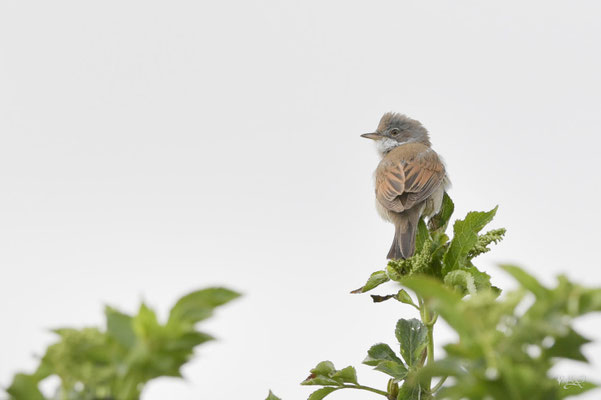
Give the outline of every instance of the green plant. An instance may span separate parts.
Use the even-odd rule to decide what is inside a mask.
[[[16,374],[11,385],[6,390],[12,400],[46,400],[38,387],[39,382],[52,375],[59,376],[61,385],[53,399],[62,400],[134,400],[139,398],[145,383],[160,376],[180,377],[180,367],[190,359],[196,346],[214,338],[196,329],[197,323],[211,316],[215,308],[240,296],[236,292],[222,288],[209,288],[193,292],[179,299],[170,311],[168,321],[160,324],[154,311],[142,303],[136,316],[131,316],[110,307],[105,307],[106,327],[102,329],[91,327],[80,329],[63,328],[54,330],[60,341],[49,346],[34,374]]]
[[[422,219],[417,234],[415,255],[407,260],[390,261],[386,269],[372,273],[365,285],[352,293],[365,293],[391,280],[405,286],[394,294],[371,296],[375,303],[393,299],[418,310],[421,319],[398,319],[395,331],[400,355],[387,344],[379,343],[369,349],[363,363],[389,376],[388,387],[379,389],[361,385],[352,366],[337,370],[331,361],[321,361],[301,384],[322,386],[309,396],[309,400],[320,400],[333,392],[345,389],[363,390],[378,394],[391,400],[444,399],[554,400],[576,395],[596,387],[593,382],[581,382],[577,385],[560,385],[550,374],[550,368],[563,358],[587,362],[580,347],[589,341],[573,329],[573,318],[590,312],[601,311],[601,289],[591,289],[573,283],[561,275],[555,288],[547,288],[517,266],[502,266],[518,283],[519,289],[501,294],[501,290],[491,285],[489,275],[472,264],[475,257],[489,251],[489,246],[500,241],[506,232],[502,228],[479,234],[494,217],[497,207],[488,212],[469,212],[465,219],[454,222],[452,240],[445,232],[455,206],[446,194],[441,211],[426,224]],[[439,317],[443,318],[458,335],[459,341],[445,345],[445,357],[434,359],[434,327]],[[270,392],[269,400],[279,399]],[[413,291],[413,297],[406,289]]]

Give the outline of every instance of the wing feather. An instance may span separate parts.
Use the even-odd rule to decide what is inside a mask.
[[[400,148],[409,145],[399,146],[398,151],[384,158],[376,172],[376,196],[381,205],[388,210],[399,213],[425,200],[442,184],[445,174],[444,166],[435,152],[425,146],[412,146],[407,149]]]

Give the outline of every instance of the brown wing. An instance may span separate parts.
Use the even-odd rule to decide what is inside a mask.
[[[441,184],[445,174],[444,166],[434,151],[428,148],[421,148],[414,146],[401,146],[408,149],[399,149],[393,154],[389,153],[381,163],[376,172],[376,196],[378,201],[387,209],[394,212],[401,212],[412,207],[428,198]]]

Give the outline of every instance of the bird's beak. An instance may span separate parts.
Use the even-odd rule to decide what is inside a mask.
[[[361,137],[370,139],[375,140],[381,139],[382,135],[381,134],[377,132],[372,132],[374,133],[367,133],[360,135]]]

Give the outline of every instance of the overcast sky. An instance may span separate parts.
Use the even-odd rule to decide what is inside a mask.
[[[210,285],[225,285],[244,293],[244,297],[222,309],[203,327],[221,340],[199,348],[198,355],[184,370],[186,381],[162,378],[148,385],[143,400],[264,398],[270,388],[285,400],[304,400],[312,389],[298,385],[318,361],[330,358],[337,366],[356,365],[360,380],[383,387],[386,377],[360,364],[371,344],[383,341],[393,344],[395,320],[415,316],[410,308],[396,303],[373,305],[368,297],[348,294],[384,264],[394,229],[375,212],[372,175],[379,159],[372,144],[358,135],[374,130],[383,112],[399,111],[419,120],[429,129],[434,149],[444,157],[451,177],[457,218],[472,210],[500,209],[492,227],[507,227],[507,239],[477,263],[491,274],[498,287],[512,287],[512,281],[495,266],[500,262],[517,262],[549,284],[558,272],[590,285],[601,285],[599,250],[599,191],[601,112],[601,4],[597,1],[277,1],[5,1],[0,4],[0,331],[0,385],[6,385],[16,370],[31,371],[44,348],[55,339],[49,328],[103,323],[102,306],[107,303],[132,313],[143,298],[163,315],[176,298],[191,290]],[[556,371],[561,376],[601,377],[601,344],[586,346],[593,368],[568,363]],[[601,340],[599,316],[578,324]],[[454,338],[442,323],[435,335],[439,345]],[[332,395],[341,399],[378,398],[361,392]]]

